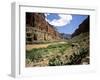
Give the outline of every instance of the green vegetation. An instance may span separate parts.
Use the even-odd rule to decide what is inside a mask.
[[[59,41],[34,41],[33,44],[43,44],[54,43],[61,42]]]
[[[45,66],[54,66],[69,65],[75,65],[82,64],[82,61],[86,61],[86,59],[84,58],[89,57],[89,33],[87,32],[88,33],[83,33],[77,36],[76,36],[69,40],[66,40],[65,43],[58,43],[57,45],[57,41],[55,45],[55,42],[50,45],[46,48],[33,48],[33,49],[29,51],[27,49],[26,54],[26,63],[27,65],[31,65],[31,67],[33,63],[33,66],[43,66],[45,64]],[[87,60],[87,63],[89,63],[89,60]],[[47,63],[43,63],[46,61]]]
[[[70,45],[65,44],[67,43],[64,44],[56,44],[50,45],[46,48],[41,48],[35,49],[35,48],[30,51],[26,51],[26,59],[30,59],[32,62],[40,60],[43,58],[47,58],[48,54],[50,58],[50,54],[52,56],[53,55],[60,54],[64,54],[64,52]]]
[[[52,59],[49,60],[49,66],[54,66],[67,65],[76,65],[82,63],[82,59],[85,58],[88,54],[89,53],[88,49],[81,48],[80,50],[79,48],[79,53],[75,53],[77,54],[73,53],[73,55],[72,55],[68,57],[69,56],[64,56],[65,60],[63,60],[62,61],[61,56],[57,56],[52,58]]]
[[[68,65],[72,65],[75,64],[73,65],[78,64],[82,63],[82,59],[86,57],[89,53],[89,50],[87,49],[82,48],[79,50],[79,54],[75,54],[75,53],[69,57],[70,61],[67,63],[65,64]]]
[[[49,66],[57,66],[62,65],[62,60],[61,62],[60,58],[54,57],[53,58],[49,60]]]

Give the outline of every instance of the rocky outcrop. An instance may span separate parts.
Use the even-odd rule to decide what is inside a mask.
[[[89,20],[89,15],[79,26],[79,28],[75,30],[76,31],[72,34],[72,38],[73,37],[85,32],[89,32],[89,25],[90,27]]]
[[[35,41],[53,41],[58,40],[60,39],[59,35],[60,36],[59,32],[56,31],[54,27],[47,22],[46,23],[45,17],[43,13],[26,13],[26,42],[29,43],[33,43]]]

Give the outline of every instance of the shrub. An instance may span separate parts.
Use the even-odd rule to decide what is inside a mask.
[[[79,54],[74,54],[69,57],[70,60],[67,64],[66,62],[66,66],[68,63],[68,65],[79,64],[81,63],[81,60],[87,56],[89,52],[89,49],[87,47],[86,49],[82,48],[79,50]]]
[[[26,64],[31,64],[32,61],[30,59],[26,59]]]
[[[34,49],[28,53],[26,53],[26,58],[32,60],[32,61],[37,60],[42,57],[41,51],[36,50],[38,49]]]
[[[30,59],[32,61],[37,61],[37,62],[41,59],[46,57],[46,56],[50,54],[48,53],[52,54],[51,53],[54,55],[55,54],[64,54],[64,51],[70,46],[66,44],[52,44],[54,45],[50,45],[46,48],[39,48],[37,49],[35,48],[29,51],[26,51],[26,59]],[[60,65],[61,63],[59,59],[57,58],[55,59],[50,60],[50,64],[54,63],[52,64],[56,65]]]
[[[55,58],[54,56],[53,58],[49,60],[49,66],[57,66],[62,65],[62,61],[58,58],[57,57]]]

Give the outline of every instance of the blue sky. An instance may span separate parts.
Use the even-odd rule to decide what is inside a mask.
[[[51,13],[47,13],[45,14],[46,18],[45,18],[47,22],[57,28],[57,31],[61,33],[71,34],[78,28],[79,24],[80,24],[89,16],[87,15],[82,15],[68,14],[69,15],[65,14],[61,14]]]

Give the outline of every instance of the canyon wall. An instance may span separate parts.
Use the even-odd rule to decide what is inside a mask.
[[[90,27],[89,20],[90,20],[89,17],[89,15],[79,26],[79,28],[75,30],[76,31],[72,34],[72,38],[73,37],[85,32],[89,32],[89,25]]]
[[[55,41],[60,39],[60,35],[59,32],[56,31],[55,27],[51,25],[47,22],[46,23],[45,17],[43,13],[26,13],[26,43],[33,43],[35,41]]]

